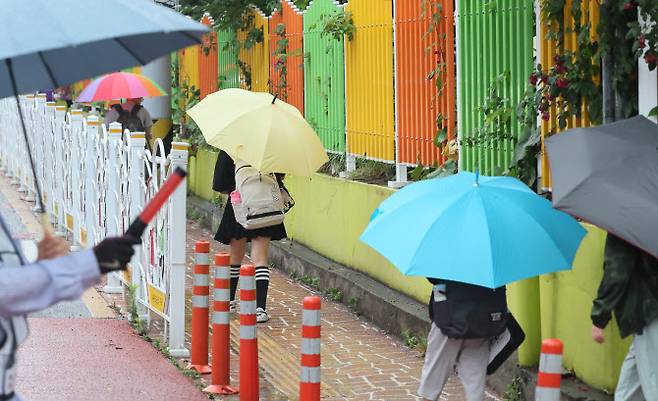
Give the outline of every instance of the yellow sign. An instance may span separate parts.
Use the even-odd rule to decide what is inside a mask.
[[[80,240],[81,244],[83,247],[87,247],[87,243],[88,237],[87,239],[87,234],[86,230],[82,229],[80,229]]]
[[[72,215],[67,213],[66,214],[65,218],[66,220],[66,226],[69,231],[73,231],[74,227],[74,219]]]
[[[130,266],[131,265],[128,265],[126,270],[123,273],[123,279],[128,285],[131,284],[132,280],[131,281],[132,274],[132,270]]]
[[[164,292],[150,284],[148,286],[149,304],[155,309],[161,312],[161,313],[165,313],[165,302],[166,296]]]

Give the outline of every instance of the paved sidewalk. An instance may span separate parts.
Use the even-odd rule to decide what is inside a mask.
[[[40,315],[49,317],[31,318],[32,331],[30,339],[21,352],[19,370],[19,390],[30,400],[200,400],[209,399],[148,343],[136,335],[125,321],[87,317],[98,316],[86,307],[95,302],[97,311],[99,294],[93,291],[86,294],[83,306],[59,305]],[[419,400],[416,394],[423,359],[419,353],[408,348],[370,323],[352,313],[346,306],[323,299],[322,320],[322,399],[328,401],[398,401]],[[273,269],[267,307],[272,320],[258,326],[261,379],[261,401],[296,400],[298,395],[302,301],[305,296],[319,294]],[[0,178],[0,193],[8,199],[2,200],[4,212],[15,212],[25,224],[17,228],[24,239],[34,238],[40,227],[30,211],[31,205],[21,201],[5,178]],[[193,256],[194,243],[201,239],[211,241],[211,255],[227,248],[212,240],[212,233],[189,220],[188,224],[187,317],[188,348],[190,330]],[[239,324],[238,315],[234,315],[231,324],[231,378],[233,387],[239,387]],[[460,383],[452,377],[441,396],[442,400],[456,401],[465,399]],[[157,338],[161,322],[152,315],[151,336]],[[124,306],[123,297],[104,294],[105,298]],[[216,397],[217,400],[238,401],[240,396]],[[5,208],[4,203],[10,203],[13,208]],[[101,308],[108,308],[101,300]],[[497,399],[492,394],[487,400]]]
[[[17,391],[27,401],[120,401],[129,400],[142,401],[161,400],[184,401],[202,401],[208,399],[195,385],[148,343],[135,334],[126,321],[118,319],[95,289],[89,289],[80,300],[61,303],[29,317],[30,333],[26,343],[19,349]],[[18,193],[5,177],[0,176],[0,212],[14,234],[24,241],[39,239],[41,230],[38,221],[31,211],[32,205],[21,200]],[[33,248],[26,257],[36,257]]]
[[[208,399],[195,385],[148,343],[135,334],[126,321],[114,319],[56,318],[31,318],[30,323],[31,333],[26,344],[21,349],[19,355],[19,369],[18,392],[28,401],[83,401],[92,400],[115,401],[133,400],[148,401],[153,400],[202,401]]]
[[[377,401],[399,401],[420,400],[416,395],[423,359],[419,353],[408,348],[370,323],[352,313],[346,306],[323,298],[322,313],[322,400]],[[268,311],[271,317],[270,321],[258,326],[258,335],[261,373],[264,378],[292,401],[298,398],[302,301],[305,296],[320,294],[302,285],[276,270],[272,270],[270,287],[268,295]],[[191,294],[193,255],[194,243],[198,240],[208,240],[211,244],[211,256],[217,252],[226,251],[227,247],[213,240],[211,232],[200,227],[196,222],[188,221],[187,237],[188,245],[188,294]],[[461,384],[453,377],[444,389],[441,399],[452,401],[465,400]],[[231,321],[233,350],[239,349],[239,322],[236,314]],[[231,363],[233,384],[237,384],[238,363]],[[191,300],[189,296],[186,304],[188,319],[191,315]],[[227,397],[226,400],[238,400],[238,397]],[[486,398],[493,401],[496,396],[490,395]]]

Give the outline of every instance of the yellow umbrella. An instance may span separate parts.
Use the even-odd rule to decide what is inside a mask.
[[[242,160],[263,172],[289,173],[300,176],[310,176],[329,160],[317,135],[301,114],[298,109],[268,93],[254,92],[234,88],[221,90],[209,95],[187,112],[200,128],[207,143],[225,151],[233,158]]]

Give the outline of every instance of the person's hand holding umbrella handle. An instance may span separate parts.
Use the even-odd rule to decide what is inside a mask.
[[[107,238],[94,247],[94,252],[98,261],[101,272],[103,274],[119,270],[125,270],[130,260],[134,254],[133,246],[141,244],[141,237],[144,231],[150,222],[159,210],[184,179],[187,173],[182,168],[178,167],[174,171],[172,175],[165,181],[160,189],[146,206],[140,214],[132,223],[123,236]]]

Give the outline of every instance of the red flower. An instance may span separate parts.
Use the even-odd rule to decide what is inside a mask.
[[[655,64],[658,60],[658,55],[653,51],[649,51],[645,53],[644,58],[647,64]]]
[[[638,40],[638,44],[640,49],[643,49],[645,47],[646,43],[646,39],[644,35],[641,35]]]
[[[547,75],[542,75],[541,79],[542,83],[547,84],[549,83],[549,79]]]
[[[551,118],[550,117],[549,113],[542,113],[542,120],[547,121]]]
[[[562,59],[560,55],[556,54],[553,59],[554,64],[559,65],[563,64],[562,63]]]
[[[624,5],[624,10],[627,11],[631,11],[635,9],[637,5],[635,1],[630,1]]]
[[[567,72],[567,68],[564,65],[560,64],[556,66],[556,69],[557,73],[561,74]]]
[[[569,83],[569,82],[567,79],[563,78],[559,78],[556,80],[556,84],[558,87],[563,89],[568,87]]]
[[[529,79],[529,83],[532,85],[536,85],[538,81],[538,79],[537,75],[533,73],[530,77]]]

